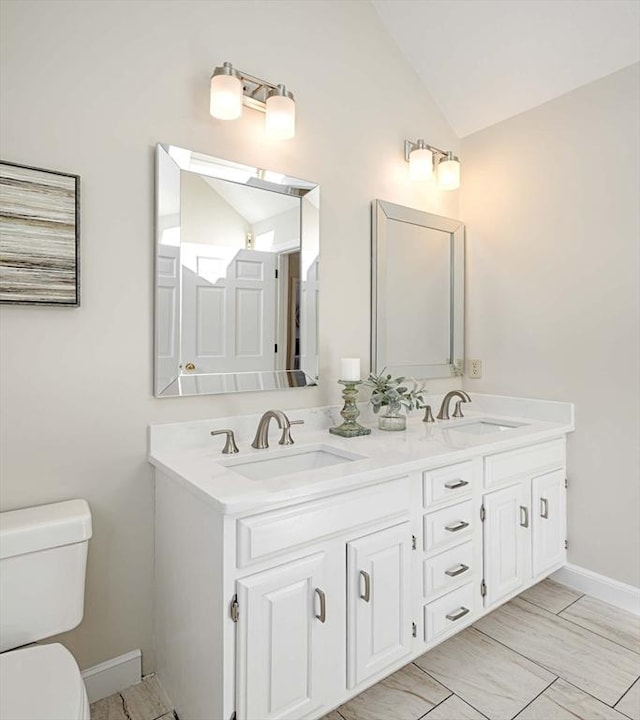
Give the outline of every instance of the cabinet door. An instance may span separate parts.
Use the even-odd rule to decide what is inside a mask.
[[[565,540],[566,536],[566,504],[565,475],[563,470],[559,470],[532,478],[532,544],[533,576],[537,576],[563,564],[566,560]]]
[[[239,609],[237,632],[237,713],[239,720],[269,720],[273,718],[298,720],[320,707],[324,701],[323,666],[327,661],[327,618],[331,611],[323,591],[325,556],[323,552],[249,577],[237,582]]]
[[[486,586],[485,606],[489,606],[520,588],[530,576],[530,530],[529,483],[525,482],[484,495],[485,516],[484,525],[484,578]]]
[[[348,687],[352,688],[410,653],[411,649],[410,586],[411,535],[410,522],[405,522],[348,543],[347,565],[348,579]]]

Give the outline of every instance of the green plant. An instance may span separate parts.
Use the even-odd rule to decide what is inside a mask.
[[[392,378],[391,374],[385,374],[385,368],[377,375],[371,373],[364,383],[373,388],[370,400],[373,407],[374,413],[378,413],[383,406],[389,406],[396,409],[403,407],[409,411],[420,407],[423,402],[423,394],[425,390],[424,385],[419,386],[415,379],[410,379],[413,386],[411,389],[405,384],[406,378],[402,377]]]

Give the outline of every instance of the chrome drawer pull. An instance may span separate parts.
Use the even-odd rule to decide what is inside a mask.
[[[540,517],[546,519],[548,519],[548,501],[546,498],[542,497],[540,499]]]
[[[445,526],[445,530],[452,532],[456,532],[461,530],[469,526],[469,523],[464,521],[458,521],[454,523]]]
[[[520,516],[521,514],[520,525],[521,527],[528,528],[529,524],[529,513],[528,508],[524,506],[520,506]]]
[[[318,596],[320,603],[320,613],[315,615],[316,619],[320,620],[320,622],[325,623],[326,619],[326,596],[324,592],[320,589],[316,587],[315,592]]]
[[[449,569],[445,571],[445,574],[451,577],[457,576],[469,570],[469,566],[463,564],[459,564],[459,565]]]
[[[360,593],[360,598],[366,602],[370,602],[371,592],[371,579],[369,573],[361,570],[360,575],[364,580],[364,593]]]
[[[452,621],[456,621],[464,616],[471,611],[463,606],[457,610],[452,613],[446,615],[446,619]]]
[[[444,484],[445,488],[452,490],[460,488],[469,484],[470,482],[459,479],[449,481]]]

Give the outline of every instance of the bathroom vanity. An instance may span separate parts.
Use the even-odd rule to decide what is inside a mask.
[[[155,627],[157,672],[181,719],[315,720],[564,565],[566,553],[566,485],[565,436],[574,428],[572,404],[477,395],[466,418],[429,424],[411,417],[406,432],[388,433],[374,429],[372,435],[344,440],[326,431],[340,420],[336,409],[290,411],[288,417],[306,422],[294,428],[295,445],[282,449],[274,427],[269,450],[255,450],[249,447],[259,416],[151,427],[149,457],[156,474]],[[220,438],[211,438],[210,430],[233,427],[241,453],[222,456]]]

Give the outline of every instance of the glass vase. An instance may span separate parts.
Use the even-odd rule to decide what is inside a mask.
[[[406,429],[406,415],[401,413],[401,407],[400,403],[392,402],[382,410],[378,420],[378,425],[379,429],[389,431],[401,431]]]

